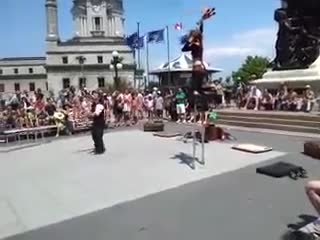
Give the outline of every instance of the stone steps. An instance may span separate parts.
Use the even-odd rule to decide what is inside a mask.
[[[308,133],[320,134],[320,116],[313,114],[300,113],[276,112],[250,111],[240,111],[222,110],[218,110],[218,124],[233,126],[237,126],[251,128],[260,128],[266,129],[286,131]]]
[[[220,118],[227,121],[233,121],[246,122],[263,123],[278,124],[282,125],[299,126],[311,127],[315,128],[319,127],[320,129],[320,121],[299,120],[291,119],[293,118],[287,119],[281,119],[269,117],[241,116],[233,116],[227,115],[225,116],[219,116],[219,118]]]
[[[291,119],[307,121],[316,121],[320,122],[320,115],[318,114],[312,113],[292,112],[283,112],[263,111],[243,110],[216,110],[219,116],[238,116],[249,117],[247,116],[261,118],[261,117],[268,118],[287,119]]]

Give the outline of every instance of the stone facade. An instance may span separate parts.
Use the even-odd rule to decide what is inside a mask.
[[[34,91],[34,89],[40,88],[47,91],[47,76],[45,66],[46,57],[30,57],[28,58],[6,58],[0,59],[0,95],[6,97],[11,94],[18,90],[23,91]]]
[[[15,83],[20,85],[20,90],[30,90],[29,85],[30,82],[35,82],[37,88],[53,91],[56,95],[63,88],[71,85],[77,88],[84,87],[91,89],[104,86],[113,82],[114,72],[109,66],[112,58],[112,52],[116,50],[123,59],[123,69],[119,71],[119,77],[124,80],[133,81],[135,66],[133,52],[126,44],[124,36],[124,22],[123,13],[124,13],[122,0],[75,0],[71,12],[73,17],[75,29],[73,38],[66,41],[61,41],[59,36],[58,17],[58,7],[57,0],[46,0],[47,33],[46,40],[46,56],[42,58],[12,58],[0,59],[0,83],[5,85],[4,90],[0,84],[0,92],[13,92]],[[18,73],[14,73],[15,65],[19,66]],[[28,72],[32,65],[34,69],[31,73]]]
[[[48,84],[49,89],[55,92],[70,85],[77,87],[86,87],[90,89],[94,89],[98,87],[103,87],[105,84],[113,82],[114,72],[110,70],[109,65],[111,61],[113,51],[118,51],[123,60],[123,64],[124,68],[119,72],[119,77],[125,80],[133,79],[134,71],[135,67],[134,62],[133,52],[126,44],[124,36],[124,30],[123,7],[122,0],[75,0],[71,11],[73,16],[75,28],[75,37],[65,42],[59,41],[59,37],[55,40],[52,36],[60,36],[58,32],[58,24],[56,16],[57,12],[57,6],[53,4],[54,0],[47,0],[47,12],[48,26],[52,26],[52,29],[48,29],[47,43],[46,64]]]

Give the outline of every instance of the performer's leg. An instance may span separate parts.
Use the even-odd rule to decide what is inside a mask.
[[[92,127],[91,132],[92,139],[94,144],[94,149],[96,152],[97,148],[97,134],[96,127]]]
[[[103,135],[104,131],[103,127],[100,127],[96,129],[96,153],[99,154],[103,153],[105,150],[103,139]]]

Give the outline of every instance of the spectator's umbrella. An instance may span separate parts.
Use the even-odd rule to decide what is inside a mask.
[[[64,120],[65,117],[63,113],[59,112],[55,112],[54,115],[54,119],[61,121]]]

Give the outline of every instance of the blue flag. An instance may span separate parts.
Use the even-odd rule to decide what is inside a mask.
[[[147,33],[147,42],[150,43],[159,43],[164,41],[164,33],[165,29],[161,29],[161,30],[152,31]]]
[[[135,33],[134,33],[128,37],[126,39],[127,44],[130,48],[135,49],[140,49],[144,47],[144,37],[139,37],[137,32]]]
[[[138,49],[144,48],[144,36],[143,36],[139,38],[137,46]]]

